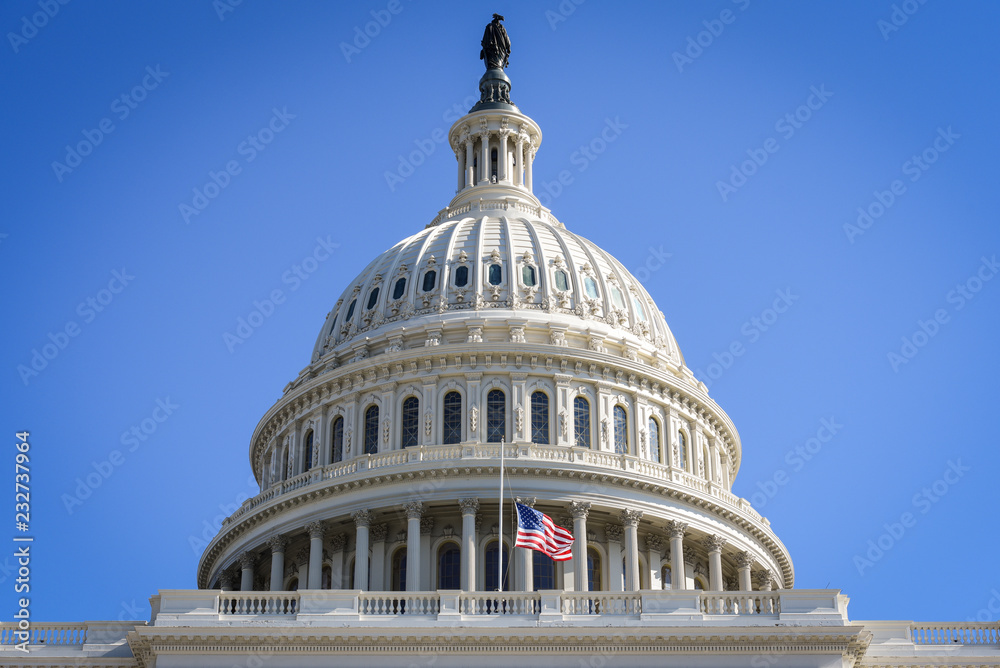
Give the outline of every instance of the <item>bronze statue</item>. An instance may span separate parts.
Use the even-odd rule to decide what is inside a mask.
[[[482,41],[481,59],[485,60],[487,69],[503,69],[509,64],[510,42],[505,29],[501,22],[505,18],[501,15],[494,13],[492,22],[486,27]]]

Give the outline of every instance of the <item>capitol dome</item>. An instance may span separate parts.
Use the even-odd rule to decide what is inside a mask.
[[[578,612],[609,604],[632,606],[614,592],[681,590],[719,592],[697,604],[704,614],[746,609],[745,592],[792,588],[792,560],[766,520],[730,491],[742,458],[737,429],[688,368],[665,319],[642,284],[611,254],[567,229],[532,193],[533,162],[542,140],[541,129],[510,101],[510,81],[501,69],[491,67],[480,82],[481,101],[451,127],[448,137],[458,163],[455,197],[421,230],[376,257],[346,286],[322,325],[309,362],[259,422],[250,442],[250,463],[262,491],[229,517],[201,557],[198,586],[232,591],[357,590],[356,605],[371,614],[442,605],[439,590],[460,590],[466,614],[497,612],[489,593],[502,589],[520,592],[529,608],[538,590],[564,589],[564,607]],[[499,510],[501,454],[505,460],[506,513],[515,498],[553,517],[574,534],[573,560],[561,562],[513,545],[513,522]],[[290,605],[291,598],[257,599],[236,596],[230,605]],[[756,611],[776,609],[778,598],[753,598]]]

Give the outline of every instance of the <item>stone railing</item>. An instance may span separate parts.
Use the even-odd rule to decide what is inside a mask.
[[[298,592],[224,592],[209,590],[170,590],[153,597],[155,626],[204,626],[238,618],[285,624],[335,624],[397,618],[422,619],[421,623],[460,622],[471,624],[499,616],[512,617],[524,622],[549,621],[594,625],[623,623],[627,619],[638,621],[670,620],[756,624],[773,624],[777,622],[847,623],[846,599],[834,590],[779,590],[768,592],[643,591],[635,592],[575,592],[556,590],[533,592],[466,592],[462,591],[378,592],[347,590],[305,590]]]
[[[915,623],[911,625],[910,632],[913,643],[919,645],[950,645],[954,644],[971,645],[1000,645],[1000,623]]]
[[[16,622],[0,623],[0,646],[19,644],[27,640],[29,645],[83,645],[87,640],[88,625],[84,623],[33,623],[27,631],[27,639],[21,636]]]
[[[601,468],[630,476],[641,475],[668,485],[682,485],[744,514],[754,521],[767,526],[768,522],[745,500],[725,490],[719,484],[663,464],[658,464],[633,456],[586,448],[519,443],[505,445],[505,455],[512,464],[516,459],[519,467],[532,461],[561,463]],[[499,443],[476,444],[463,445],[423,445],[382,453],[360,456],[348,461],[327,465],[274,484],[267,490],[247,501],[231,516],[222,523],[227,526],[258,507],[280,496],[315,483],[346,480],[369,471],[406,467],[419,462],[447,463],[474,460],[499,460]]]
[[[513,197],[501,199],[480,199],[468,202],[455,207],[441,210],[438,214],[426,227],[432,227],[455,216],[468,213],[475,209],[482,211],[491,210],[513,210],[533,216],[543,221],[550,222],[557,225],[562,225],[545,206],[536,206]]]

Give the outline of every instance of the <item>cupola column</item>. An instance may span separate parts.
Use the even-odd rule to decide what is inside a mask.
[[[466,167],[466,158],[465,151],[461,148],[455,148],[455,154],[458,168],[457,175],[457,191],[461,191],[465,187]]]
[[[686,579],[684,557],[684,548],[683,541],[685,532],[687,528],[687,524],[677,521],[668,521],[666,526],[671,545],[671,574],[672,588],[678,590],[686,590]]]
[[[748,551],[740,551],[735,556],[738,568],[739,586],[739,591],[752,591],[751,574],[751,568],[754,562],[753,556]]]
[[[421,517],[423,513],[423,503],[419,501],[412,501],[404,504],[404,508],[407,518],[407,556],[406,587],[407,591],[420,591],[421,585]]]
[[[626,554],[625,591],[639,591],[640,585],[638,543],[637,527],[642,515],[642,511],[630,509],[623,509],[620,513],[620,517],[625,529],[625,548]]]
[[[721,552],[726,542],[723,537],[716,535],[705,537],[704,546],[708,552],[709,560],[709,590],[714,591],[723,591],[722,569]]]
[[[222,572],[219,577],[219,586],[222,591],[232,591],[233,583],[233,574],[228,570]]]
[[[771,591],[772,587],[772,576],[769,570],[765,569],[754,574],[754,579],[756,582],[757,586],[760,591]]]
[[[306,588],[311,589],[321,589],[322,557],[324,528],[321,522],[316,521],[307,524],[305,528],[310,538],[309,567]]]
[[[526,173],[525,186],[529,191],[533,192],[533,180],[532,176],[533,172],[533,161],[535,154],[535,148],[529,144],[526,151]]]
[[[475,185],[475,171],[474,148],[474,138],[467,133],[464,138],[465,146],[465,187],[469,187]]]
[[[242,571],[241,576],[241,583],[240,590],[244,592],[253,590],[253,573],[256,560],[256,556],[251,552],[247,551],[242,553],[239,558]]]
[[[351,514],[356,526],[356,536],[354,585],[357,590],[368,590],[369,562],[369,527],[373,516],[369,510],[358,510]]]
[[[623,532],[623,527],[619,525],[610,524],[605,527],[609,568],[608,567],[609,578],[608,589],[611,591],[623,591],[623,577],[621,544]]]
[[[480,501],[476,498],[463,498],[458,500],[462,516],[461,578],[461,590],[466,591],[475,591],[476,563],[476,532],[475,521]]]
[[[587,566],[587,520],[591,506],[589,502],[570,501],[570,513],[573,519],[573,525],[574,543],[572,548],[574,572],[574,587],[576,591],[585,592],[589,590]]]
[[[502,129],[499,133],[498,162],[498,182],[505,182],[509,179],[508,160],[508,137],[511,131],[507,129]]]
[[[491,181],[489,176],[490,168],[489,141],[489,131],[484,128],[479,134],[480,140],[479,175],[479,184],[487,184]]]
[[[284,574],[284,554],[287,543],[287,539],[283,536],[274,536],[268,540],[268,544],[271,550],[271,558],[270,591],[282,591],[284,586],[283,582]]]
[[[525,136],[523,133],[519,133],[516,138],[515,145],[514,183],[514,185],[523,187],[524,183],[524,144]]]

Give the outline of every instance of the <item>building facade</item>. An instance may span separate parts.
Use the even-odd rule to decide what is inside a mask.
[[[457,164],[455,197],[424,228],[373,259],[345,289],[323,322],[308,365],[262,418],[250,441],[249,460],[261,491],[227,519],[199,561],[196,591],[169,590],[153,596],[150,622],[34,625],[24,637],[15,624],[3,625],[0,655],[2,665],[174,666],[471,665],[632,666],[1000,666],[999,625],[852,621],[839,590],[795,590],[792,559],[766,519],[731,491],[743,454],[736,428],[687,366],[665,318],[643,286],[611,254],[567,229],[533,194],[533,163],[542,141],[541,128],[511,102],[503,48],[489,54],[488,37],[498,35],[496,18],[483,39],[487,70],[480,82],[481,99],[448,133]],[[573,560],[561,562],[513,545],[513,500],[539,509],[574,532]],[[498,502],[503,459],[505,515]]]

